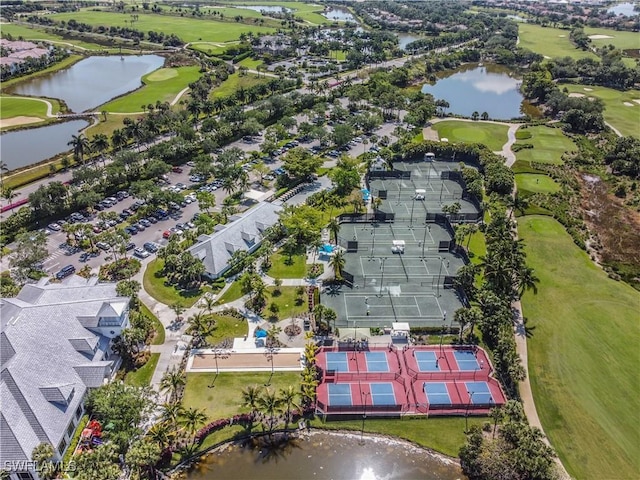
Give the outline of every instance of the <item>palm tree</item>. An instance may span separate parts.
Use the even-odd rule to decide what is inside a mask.
[[[540,281],[538,277],[534,273],[534,269],[525,265],[517,272],[518,280],[518,289],[519,297],[522,297],[526,290],[532,290],[534,294],[537,294],[537,285]]]
[[[264,393],[258,398],[257,403],[258,407],[267,415],[269,420],[268,423],[269,432],[271,433],[275,424],[275,418],[277,414],[279,414],[281,407],[281,401],[278,397],[275,392],[267,388]]]
[[[212,315],[213,311],[213,310],[216,306],[216,301],[213,297],[207,296],[205,296],[201,301],[203,308],[207,311],[209,315]]]
[[[242,397],[242,406],[250,409],[252,417],[252,419],[254,418],[258,409],[258,401],[261,394],[262,388],[256,385],[251,385],[243,389],[241,393]]]
[[[176,315],[176,320],[181,320],[181,314],[186,310],[182,303],[178,301],[170,305],[170,309],[173,310]]]
[[[194,436],[198,429],[205,424],[208,418],[204,410],[198,409],[194,407],[190,407],[182,412],[181,419],[181,423],[188,435]],[[195,437],[192,442],[195,443]]]
[[[277,339],[279,334],[282,332],[282,328],[276,325],[272,325],[268,331],[267,332],[267,339],[269,344],[274,345],[275,345]]]
[[[329,264],[332,268],[334,272],[334,276],[337,281],[342,280],[342,276],[343,270],[346,264],[346,260],[342,251],[338,250],[333,253],[333,254],[329,262]]]
[[[52,461],[55,454],[55,450],[51,444],[43,442],[37,445],[32,452],[31,459],[37,464],[39,477],[46,480],[53,478],[56,468]]]
[[[472,120],[477,121],[479,117],[479,113],[476,111],[474,111],[471,116]]]
[[[186,385],[186,377],[182,371],[178,370],[177,371],[175,367],[171,370],[166,372],[162,377],[160,384],[160,392],[166,391],[170,400],[177,396],[179,390]]]
[[[82,134],[76,135],[72,135],[72,139],[66,145],[72,146],[74,159],[77,162],[84,164],[84,155],[90,151],[91,147],[89,140]]]
[[[105,163],[104,152],[108,149],[109,145],[109,141],[108,137],[104,134],[99,134],[95,135],[91,141],[91,150],[99,154],[102,159],[103,163],[103,168]]]
[[[166,422],[175,430],[177,430],[182,413],[183,409],[182,404],[175,402],[177,403],[165,403],[161,405],[161,416],[162,420]]]
[[[157,443],[160,447],[162,449],[173,444],[175,437],[176,432],[169,422],[158,422],[152,426],[148,433],[149,438]]]
[[[338,236],[340,229],[340,223],[339,223],[337,218],[335,217],[330,220],[330,221],[327,227],[329,231],[330,235],[330,237],[333,237],[334,244],[338,245]]]
[[[189,326],[189,331],[196,339],[196,345],[205,345],[207,342],[207,337],[212,335],[215,330],[215,324],[211,318],[208,318],[200,312],[199,312],[188,318]]]
[[[285,429],[287,428],[289,423],[291,420],[291,409],[300,407],[296,401],[298,394],[295,390],[293,386],[289,386],[285,389],[280,389],[279,393],[281,405],[285,408]]]

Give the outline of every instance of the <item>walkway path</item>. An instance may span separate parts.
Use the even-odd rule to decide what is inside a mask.
[[[17,96],[7,96],[3,95],[2,98],[8,99],[10,98],[14,99],[29,100],[37,101],[47,104],[47,109],[46,116],[49,118],[57,118],[57,115],[53,115],[53,106],[51,102],[42,98],[33,97]]]

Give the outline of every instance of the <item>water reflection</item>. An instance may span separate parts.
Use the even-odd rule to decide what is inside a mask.
[[[625,2],[626,3],[621,3],[612,7],[607,10],[608,13],[612,13],[616,15],[632,16],[639,15],[640,12],[634,11],[635,3]]]
[[[271,6],[253,5],[249,6],[241,5],[234,5],[234,8],[244,9],[251,10],[258,12],[277,13],[287,12],[291,12],[292,10],[288,8],[279,6]]]
[[[338,21],[353,22],[357,22],[356,18],[352,15],[348,9],[339,7],[331,7],[326,11],[321,14],[331,20]]]

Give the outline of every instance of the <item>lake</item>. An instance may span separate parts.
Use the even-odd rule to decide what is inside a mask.
[[[348,9],[339,7],[331,7],[322,13],[322,15],[331,20],[337,21],[352,22],[357,23],[357,19],[354,16]]]
[[[341,480],[403,480],[408,479],[435,480],[456,480],[465,478],[459,466],[455,462],[403,441],[365,435],[362,446],[359,434],[344,434],[314,431],[309,437],[289,440],[274,448],[251,442],[245,446],[233,445],[220,452],[210,454],[188,473],[187,480],[212,480],[216,479],[235,480],[292,480],[309,479],[322,480],[326,479]]]
[[[141,77],[161,67],[164,63],[164,58],[156,55],[143,55],[141,56],[93,56],[80,61],[68,68],[29,80],[11,89],[11,93],[30,96],[56,98],[64,100],[71,111],[78,113],[95,108],[118,96],[138,88],[142,85]]]
[[[291,12],[291,9],[279,6],[258,6],[254,5],[250,6],[238,5],[233,5],[234,8],[244,9],[251,10],[258,12],[274,13]]]
[[[67,144],[71,139],[73,135],[77,135],[79,131],[87,126],[88,122],[84,120],[75,120],[42,127],[11,132],[0,135],[0,156],[10,170],[41,162],[60,153],[71,150]]]
[[[430,93],[437,99],[444,99],[450,104],[449,113],[467,116],[471,116],[474,111],[480,114],[486,111],[491,119],[508,119],[520,117],[523,97],[519,90],[521,80],[512,75],[507,69],[494,65],[481,66],[477,65],[467,65],[451,73],[446,73],[433,85],[425,84],[422,89],[422,93]]]
[[[415,35],[407,34],[399,34],[395,35],[397,36],[399,43],[399,48],[404,49],[405,49],[408,44],[421,39],[425,37],[423,37]]]
[[[613,13],[616,15],[632,16],[639,15],[640,12],[634,11],[635,3],[626,2],[615,5],[607,10],[608,13]]]

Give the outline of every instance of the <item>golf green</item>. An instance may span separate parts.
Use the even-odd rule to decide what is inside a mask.
[[[577,49],[569,39],[570,31],[526,23],[518,23],[519,35],[519,46],[530,50],[548,58],[552,58],[569,56],[574,59],[585,58],[592,58],[597,61],[597,57],[594,53]]]
[[[577,247],[561,225],[551,217],[527,216],[519,219],[519,235],[525,241],[528,263],[535,271],[540,280],[538,294],[526,293],[523,299],[523,310],[531,335],[528,340],[529,372],[537,410],[546,433],[572,477],[583,479],[636,479],[640,470],[640,349],[640,325],[638,314],[640,310],[640,293],[626,284],[609,279],[606,273],[594,264],[586,253]]]
[[[547,127],[547,125],[530,127],[520,131],[530,133],[531,137],[527,139],[518,141],[517,144],[531,144],[534,148],[521,150],[516,153],[517,159],[522,161],[555,164],[563,164],[562,155],[566,152],[576,150],[575,144],[567,137],[564,134],[560,128]]]
[[[442,122],[434,123],[431,128],[437,132],[440,138],[447,138],[449,142],[483,143],[493,151],[499,151],[507,141],[508,126],[489,122],[478,121],[474,122],[464,121],[448,120]]]
[[[528,192],[531,193],[554,193],[560,190],[560,185],[556,183],[553,179],[546,175],[536,174],[522,173],[515,175],[516,184],[519,192],[524,193]]]

